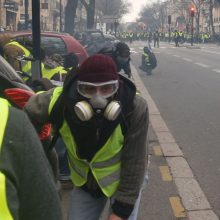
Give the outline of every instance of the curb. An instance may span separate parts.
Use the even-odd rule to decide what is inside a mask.
[[[142,95],[146,100],[148,104],[149,110],[150,122],[155,133],[161,146],[161,148],[169,166],[176,186],[189,220],[220,220],[213,211],[206,197],[199,184],[195,178],[193,173],[180,148],[176,142],[169,129],[161,116],[159,111],[153,100],[150,95],[147,89],[143,83],[136,69],[133,64],[131,64],[132,74],[135,84]]]

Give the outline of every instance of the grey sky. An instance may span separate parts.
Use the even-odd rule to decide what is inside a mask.
[[[130,13],[126,14],[123,18],[123,21],[127,22],[134,21],[135,21],[138,16],[139,13],[142,7],[147,3],[152,2],[152,0],[126,0],[132,4],[132,5],[130,9]]]

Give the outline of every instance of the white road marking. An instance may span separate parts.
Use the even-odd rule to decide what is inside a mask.
[[[219,73],[220,73],[220,69],[212,69],[212,71]]]
[[[139,52],[135,51],[135,48],[130,48],[130,52],[132,53],[136,53],[135,54]]]
[[[181,56],[177,55],[173,55],[172,56],[180,58],[179,57]]]
[[[188,58],[181,58],[184,60],[190,62],[192,62],[192,60]]]
[[[201,63],[194,63],[197,65],[205,68],[209,68],[211,66]]]
[[[207,50],[208,49],[204,49],[203,51],[213,54],[215,54],[220,55],[220,52]]]

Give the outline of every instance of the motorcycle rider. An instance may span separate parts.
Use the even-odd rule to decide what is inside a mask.
[[[146,101],[136,93],[136,88],[134,84],[124,76],[118,74],[116,66],[113,60],[109,57],[101,54],[97,54],[86,59],[79,68],[76,75],[68,75],[64,84],[63,88],[59,87],[54,89],[37,95],[31,98],[25,107],[25,109],[31,118],[36,124],[50,122],[56,126],[60,133],[66,145],[68,153],[69,165],[71,172],[71,178],[75,186],[72,193],[69,212],[69,220],[77,220],[98,219],[108,199],[111,199],[111,206],[112,210],[109,215],[108,219],[118,219],[116,220],[128,219],[136,220],[138,207],[140,202],[141,188],[145,174],[145,170],[148,120],[148,110]]]
[[[131,78],[131,74],[130,61],[131,60],[130,55],[130,50],[129,46],[125,43],[124,42],[120,42],[116,44],[115,47],[106,47],[102,49],[97,53],[102,54],[109,56],[115,61],[117,68],[118,72],[121,72],[119,71],[124,70],[124,74],[126,74],[128,78]]]
[[[52,171],[35,130],[24,112],[13,107],[11,107],[7,100],[0,98],[0,220],[10,220],[14,219],[19,220],[62,220],[62,215],[60,201],[56,188]]]

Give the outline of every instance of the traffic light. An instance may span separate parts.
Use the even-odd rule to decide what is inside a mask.
[[[195,13],[195,8],[193,7],[191,7],[190,11],[191,17],[194,17]]]

